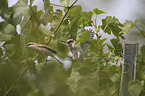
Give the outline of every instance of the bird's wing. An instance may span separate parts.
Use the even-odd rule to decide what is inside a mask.
[[[55,54],[58,53],[56,51],[44,45],[38,45],[38,47],[47,49],[48,50]]]
[[[66,46],[67,46],[67,44],[62,42],[58,42],[60,43]]]
[[[81,49],[85,52],[86,52],[87,48],[88,50],[89,44],[90,41],[91,40],[92,40],[94,36],[94,32],[91,31],[93,30],[88,30],[90,31],[90,40],[89,40],[86,41],[80,44]]]

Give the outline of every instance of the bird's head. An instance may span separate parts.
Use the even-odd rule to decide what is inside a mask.
[[[75,41],[73,39],[69,39],[68,41],[67,39],[67,46],[69,47],[74,46]]]

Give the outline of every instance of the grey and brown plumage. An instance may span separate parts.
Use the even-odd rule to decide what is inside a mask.
[[[94,36],[94,33],[91,31],[90,30],[90,40],[84,41],[86,42],[81,43],[77,45],[75,45],[75,40],[71,39],[68,39],[67,42],[66,40],[67,46],[73,55],[73,59],[83,59],[85,56],[84,55],[89,46],[89,43],[91,39],[92,40]]]
[[[57,52],[49,47],[45,45],[41,44],[38,44],[33,42],[30,42],[24,47],[29,48],[30,48],[36,52],[37,52],[43,55],[44,56],[50,56],[57,60],[61,65],[62,63],[53,55],[56,54],[57,54]]]

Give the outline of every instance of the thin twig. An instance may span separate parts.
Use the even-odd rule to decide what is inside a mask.
[[[141,32],[141,31],[137,25],[135,25],[137,29]]]
[[[10,87],[4,94],[4,96],[5,96],[14,88],[16,84],[21,78],[22,76],[23,78],[23,76],[28,70],[28,69],[27,67],[24,71],[16,80]]]
[[[5,81],[3,79],[2,81],[4,85],[4,90],[6,93],[7,88],[6,87]]]
[[[28,66],[23,72],[15,81],[10,87],[4,94],[4,96],[5,96],[15,87],[17,82],[23,77],[28,70]],[[36,60],[39,55],[38,53],[34,58],[33,60]]]
[[[61,20],[57,26],[54,31],[54,35],[56,33],[63,22],[63,21],[68,13],[69,11],[72,7],[78,0],[75,0],[71,5],[67,7],[66,13],[62,16]],[[50,37],[50,38],[46,43],[45,45],[48,45],[50,41],[51,41],[53,37]]]

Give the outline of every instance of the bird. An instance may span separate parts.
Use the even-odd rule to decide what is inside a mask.
[[[54,58],[56,60],[61,64],[63,64],[53,55],[58,53],[54,50],[45,45],[41,44],[38,44],[33,42],[29,42],[25,47],[26,48],[30,48],[36,52],[43,55],[44,56],[50,56]],[[47,60],[47,59],[46,58],[46,60]]]
[[[67,47],[68,47],[71,52],[73,56],[73,59],[84,59],[85,55],[84,55],[89,46],[89,43],[91,39],[92,40],[94,36],[94,34],[91,29],[90,31],[89,29],[90,33],[90,40],[84,41],[86,42],[81,43],[77,45],[75,45],[75,40],[73,39],[68,39],[66,42]]]

